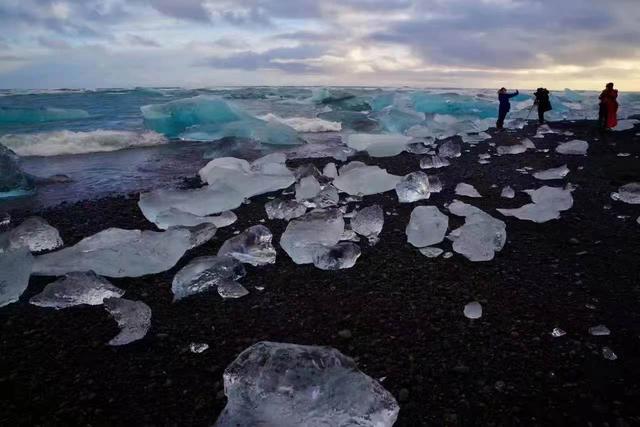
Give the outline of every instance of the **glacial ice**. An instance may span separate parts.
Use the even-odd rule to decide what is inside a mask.
[[[602,354],[605,359],[613,361],[618,359],[618,357],[611,349],[611,348],[605,346],[605,347],[602,348]]]
[[[461,227],[452,231],[448,237],[453,243],[453,250],[461,254],[471,261],[475,262],[492,260],[497,252],[502,250],[506,242],[506,225],[504,222],[494,218],[478,208],[456,201],[449,206],[449,211],[458,216],[465,216],[465,224]]]
[[[346,161],[351,156],[355,155],[356,151],[335,140],[331,140],[321,143],[308,143],[294,148],[287,151],[286,155],[288,159],[319,158],[332,157],[340,161]]]
[[[307,209],[305,205],[294,200],[282,200],[277,198],[270,201],[265,204],[265,210],[269,219],[283,219],[288,221],[294,218],[304,215]]]
[[[207,350],[210,346],[206,343],[190,343],[189,348],[190,352],[196,354],[200,354]]]
[[[28,286],[30,276],[32,271],[33,257],[28,249],[24,247],[4,251],[0,247],[0,307],[16,302]]]
[[[568,175],[570,171],[566,164],[559,167],[541,171],[534,173],[533,175],[536,179],[543,180],[549,180],[562,179]]]
[[[221,279],[217,285],[217,291],[220,296],[224,299],[235,299],[240,298],[249,294],[248,290],[243,286],[237,282],[231,279]]]
[[[208,223],[204,223],[196,226],[183,228],[189,231],[191,235],[189,242],[190,242],[189,249],[193,249],[202,245],[210,241],[215,235],[217,231],[217,227],[213,224]],[[181,228],[183,227],[175,227],[177,228]]]
[[[103,301],[105,308],[117,323],[120,329],[119,334],[109,341],[108,345],[115,346],[125,345],[143,338],[146,334],[151,325],[151,317],[152,313],[150,307],[141,301],[133,301],[121,298],[107,298]]]
[[[388,106],[379,111],[372,114],[372,117],[380,123],[387,132],[400,134],[405,132],[412,127],[422,124],[425,120],[425,113],[417,112],[407,108],[399,108],[396,106]]]
[[[228,399],[227,404],[216,422],[215,427],[250,426],[267,426],[290,427],[307,426],[311,427],[328,426],[389,427],[395,423],[400,408],[393,396],[376,381],[359,371],[354,361],[333,348],[269,342],[258,342],[241,353],[224,371],[224,390]]]
[[[221,124],[204,124],[191,127],[179,135],[179,138],[186,141],[214,141],[229,137],[247,139],[270,145],[285,146],[298,145],[303,143],[294,129],[282,123],[273,121],[267,122],[253,117],[249,117],[242,120]]]
[[[456,158],[461,156],[461,145],[458,143],[451,140],[445,142],[438,147],[438,156],[445,158]]]
[[[324,120],[319,118],[295,117],[287,117],[285,118],[279,117],[271,113],[266,115],[257,117],[268,122],[275,122],[284,124],[292,128],[298,132],[307,133],[336,132],[340,132],[342,129],[341,123],[337,122]]]
[[[353,195],[369,195],[386,192],[394,189],[396,184],[400,181],[401,177],[389,174],[386,170],[376,166],[359,165],[352,162],[340,169],[338,178],[333,181],[333,185],[340,191]]]
[[[480,303],[478,302],[473,302],[466,304],[464,308],[464,316],[470,319],[477,319],[481,318],[482,314],[482,307]]]
[[[56,249],[64,244],[57,229],[48,224],[45,220],[39,217],[30,217],[23,221],[20,225],[13,229],[8,231],[5,235],[0,235],[0,243],[6,239],[9,247],[12,248],[27,247],[32,252],[37,252]]]
[[[295,189],[296,193],[295,196],[296,200],[300,202],[309,199],[311,199],[317,196],[321,190],[321,186],[317,179],[313,176],[308,176],[303,178],[296,184]]]
[[[640,123],[640,120],[632,119],[622,119],[624,120],[619,120],[617,126],[613,129],[616,131],[623,131],[632,129],[636,126],[635,125]]]
[[[347,146],[358,151],[366,151],[371,157],[389,157],[398,155],[406,149],[407,145],[412,138],[399,134],[348,134],[343,137]]]
[[[435,206],[418,206],[412,211],[409,223],[406,229],[407,241],[415,247],[422,248],[443,242],[449,223],[449,218],[444,214]]]
[[[426,154],[432,150],[433,150],[433,144],[435,140],[434,138],[425,138],[417,139],[413,138],[406,146],[406,151],[413,154]]]
[[[246,272],[244,266],[235,258],[227,256],[208,256],[193,259],[190,263],[177,272],[172,282],[172,291],[174,295],[174,302],[182,299],[186,297],[200,293],[217,286],[224,280],[230,280],[235,281],[245,276]]]
[[[428,175],[423,172],[413,172],[403,177],[401,181],[396,186],[396,192],[400,203],[410,203],[421,200],[429,199],[431,192],[431,188]]]
[[[19,157],[11,150],[0,144],[0,199],[5,198],[22,196],[32,194],[35,188],[33,181],[29,176],[22,171],[19,164]]]
[[[578,140],[571,140],[573,141],[566,142],[559,144],[556,148],[556,152],[560,154],[569,155],[586,155],[589,147],[589,145],[586,141]]]
[[[630,204],[640,204],[640,182],[634,182],[621,186],[618,191],[611,194],[611,198],[616,201],[621,201]]]
[[[312,263],[316,249],[320,246],[333,246],[339,242],[344,232],[345,227],[344,220],[340,211],[336,209],[329,209],[325,210],[316,210],[308,213],[301,217],[291,220],[288,225],[280,240],[280,245],[296,264],[305,264]]]
[[[604,325],[596,325],[598,326],[590,327],[589,330],[589,334],[595,336],[607,336],[611,333],[609,329]]]
[[[522,220],[529,220],[537,223],[541,223],[560,218],[560,211],[549,206],[542,204],[530,203],[515,209],[497,209],[503,216],[512,216]]]
[[[425,248],[420,248],[419,250],[421,254],[428,258],[436,258],[445,252],[441,249],[436,247],[423,247]]]
[[[462,196],[470,197],[475,198],[479,198],[483,196],[471,185],[466,183],[460,183],[456,186],[455,190],[455,194]]]
[[[76,245],[36,257],[33,269],[33,275],[59,275],[79,271],[93,271],[98,275],[110,277],[135,277],[162,272],[172,268],[192,245],[190,231],[182,228],[170,229],[164,232],[158,232],[109,228],[82,240]]]
[[[318,208],[326,208],[330,207],[337,206],[339,202],[339,194],[337,189],[332,185],[326,185],[311,202]]]
[[[560,211],[564,211],[570,209],[573,205],[572,189],[570,187],[562,188],[544,186],[534,190],[525,190],[526,193],[529,194],[533,202],[537,204],[542,204],[551,206]]]
[[[496,150],[498,155],[513,155],[525,153],[527,150],[536,148],[534,143],[530,139],[526,138],[516,144],[498,146]]]
[[[155,223],[159,229],[166,230],[172,227],[191,227],[203,224],[212,224],[218,228],[222,228],[231,225],[237,221],[237,216],[231,211],[226,211],[216,216],[200,216],[185,212],[182,211],[176,208],[170,208],[169,210],[161,212],[156,216]]]
[[[335,163],[331,162],[327,163],[323,169],[322,174],[326,177],[331,179],[335,179],[338,175],[337,167],[336,167]]]
[[[124,295],[124,291],[116,287],[104,278],[99,276],[92,272],[73,272],[67,274],[63,277],[47,285],[42,292],[31,298],[29,302],[34,305],[42,307],[51,307],[57,309],[62,309],[84,304],[91,305],[102,305],[104,300],[108,298],[119,298]]]
[[[566,335],[566,331],[563,330],[559,328],[554,328],[552,332],[551,333],[552,337],[557,338],[561,337],[565,335]]]
[[[497,209],[503,216],[513,216],[522,220],[529,220],[538,223],[543,223],[551,220],[560,218],[560,212],[570,209],[573,205],[573,199],[570,189],[557,188],[545,186],[535,190],[525,190],[530,196],[533,203],[527,204],[516,209]]]
[[[506,186],[502,189],[501,193],[501,197],[506,198],[515,198],[515,193],[514,189],[510,186]]]
[[[375,244],[378,240],[378,236],[382,230],[384,223],[384,213],[381,206],[376,204],[359,210],[350,222],[351,228],[360,235],[367,238],[371,244]]]
[[[349,129],[360,132],[370,132],[380,130],[380,124],[375,120],[371,118],[365,113],[352,111],[330,111],[321,113],[317,116],[321,119],[336,122],[340,122],[343,129]]]
[[[476,134],[466,134],[461,136],[463,143],[474,145],[484,141],[492,138],[491,135],[485,132],[480,132]]]
[[[450,165],[449,159],[438,156],[429,156],[421,159],[420,164],[420,169],[436,169],[448,166]]]
[[[350,242],[340,242],[333,246],[324,246],[318,247],[313,255],[313,263],[315,267],[324,270],[334,270],[345,269],[353,267],[361,254],[360,247],[354,243]]]
[[[276,251],[272,244],[272,240],[273,236],[270,230],[264,225],[256,225],[249,228],[242,233],[225,241],[217,253],[218,257],[225,256],[230,256],[242,262],[256,266],[270,264],[274,264],[276,259]]]

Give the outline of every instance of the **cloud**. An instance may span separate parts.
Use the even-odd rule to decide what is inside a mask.
[[[39,44],[44,47],[52,49],[70,49],[71,45],[65,41],[63,40],[43,37],[39,37],[38,40]]]
[[[268,50],[260,53],[252,51],[244,51],[232,55],[220,57],[212,57],[206,60],[203,65],[207,65],[213,68],[222,69],[239,69],[243,70],[276,69],[291,73],[300,72],[309,72],[317,69],[317,67],[304,61],[321,56],[326,50],[322,47],[310,45],[301,45],[301,46],[289,48],[277,48]]]
[[[148,0],[151,6],[158,11],[168,16],[181,19],[204,22],[209,21],[210,18],[209,13],[204,6],[204,2],[200,0]]]
[[[127,34],[126,39],[128,43],[135,45],[147,47],[161,47],[161,44],[153,40],[144,37],[139,35],[131,34]]]

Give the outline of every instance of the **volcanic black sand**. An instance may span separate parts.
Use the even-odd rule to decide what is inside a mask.
[[[459,181],[475,185],[483,199],[460,198],[507,222],[508,243],[492,262],[473,263],[458,255],[448,259],[428,259],[406,242],[405,229],[413,204],[398,204],[395,192],[366,197],[360,206],[380,203],[388,213],[380,241],[374,248],[362,243],[363,254],[353,269],[323,272],[310,265],[296,266],[277,244],[286,222],[266,220],[279,253],[276,265],[249,269],[241,283],[252,292],[239,300],[224,301],[214,292],[197,295],[173,304],[170,284],[175,272],[196,256],[213,255],[224,240],[265,218],[265,195],[238,209],[239,222],[218,232],[213,241],[187,254],[170,272],[139,278],[111,280],[131,299],[145,301],[153,310],[152,326],[145,339],[119,348],[106,345],[119,329],[102,307],[84,307],[58,310],[38,308],[26,302],[54,278],[34,277],[20,301],[0,309],[0,425],[153,425],[212,426],[225,404],[222,376],[225,367],[246,347],[261,340],[333,346],[354,359],[365,373],[379,380],[398,399],[401,409],[397,425],[640,425],[640,238],[640,207],[612,201],[609,194],[624,184],[640,180],[640,138],[635,130],[602,134],[590,122],[552,123],[554,130],[575,132],[573,137],[551,135],[533,142],[552,151],[492,157],[490,165],[479,165],[477,154],[496,151],[484,141],[438,172],[446,186],[443,192],[417,204],[440,206],[454,199],[453,189]],[[155,229],[137,209],[137,195],[64,205],[38,212],[12,212],[16,224],[26,216],[37,213],[59,229],[66,244],[74,244],[82,238],[109,227]],[[576,185],[574,207],[557,220],[539,224],[500,216],[495,207],[517,207],[530,201],[522,191],[513,200],[500,198],[501,186],[510,185],[519,190],[549,185],[560,186],[568,182]],[[372,159],[362,155],[355,158],[400,175],[419,170],[419,156],[405,153],[392,158]],[[537,181],[530,175],[517,172],[518,168],[548,169],[567,163],[572,172],[562,181]],[[559,156],[553,150],[557,142],[576,138],[590,141],[589,156]],[[471,321],[463,316],[463,306],[477,299],[484,307],[482,319]],[[509,144],[518,136],[535,134],[535,126],[521,132],[497,134],[490,142]],[[604,323],[611,331],[611,336],[590,336],[587,328]],[[187,349],[192,342],[210,344],[209,350],[195,355]],[[602,357],[602,347],[609,346],[619,357],[613,362]],[[557,339],[549,334],[557,326],[568,333]],[[452,229],[463,221],[451,215]],[[312,161],[320,167],[330,160]],[[439,246],[450,251],[449,241]]]

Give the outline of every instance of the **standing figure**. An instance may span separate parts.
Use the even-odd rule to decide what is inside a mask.
[[[545,88],[538,88],[534,94],[535,98],[534,105],[537,105],[538,111],[539,120],[539,124],[544,124],[545,122],[544,116],[545,112],[552,110],[552,108],[549,97],[549,91]]]
[[[510,98],[514,97],[520,94],[518,90],[514,93],[508,94],[506,88],[502,87],[498,92],[499,102],[499,114],[496,126],[499,130],[503,129],[504,121],[508,112],[510,111]]]
[[[602,129],[608,130],[617,126],[617,116],[618,104],[617,100],[618,94],[618,90],[614,89],[614,83],[608,83],[605,90],[603,90],[599,97],[600,101],[599,112],[599,124]]]

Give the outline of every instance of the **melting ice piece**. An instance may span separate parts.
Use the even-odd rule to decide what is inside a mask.
[[[189,350],[193,353],[198,354],[202,353],[208,349],[209,345],[205,343],[191,343],[189,347]]]
[[[64,244],[57,229],[48,224],[45,220],[39,217],[30,217],[15,228],[7,232],[5,237],[10,248],[28,247],[31,252],[36,252],[56,249]]]
[[[456,215],[465,216],[465,224],[461,227],[451,232],[449,239],[453,241],[453,250],[461,254],[471,261],[475,262],[492,260],[497,252],[502,250],[506,242],[506,224],[475,207],[455,200],[449,207],[450,212]]]
[[[222,212],[220,215],[214,216],[200,216],[185,212],[175,208],[170,208],[169,210],[161,212],[156,216],[155,224],[157,225],[159,229],[165,230],[174,227],[178,227],[182,226],[187,227],[191,227],[206,223],[215,225],[218,228],[225,227],[234,223],[237,221],[237,216],[231,211]]]
[[[189,230],[182,228],[171,229],[164,232],[158,232],[110,228],[82,240],[75,245],[61,250],[36,257],[33,270],[35,275],[59,275],[76,271],[93,271],[97,274],[109,277],[135,277],[162,272],[172,268],[192,245],[192,234]]]
[[[532,175],[539,180],[550,180],[561,179],[565,177],[570,171],[566,164],[559,167],[537,172]]]
[[[298,167],[294,170],[294,174],[295,178],[299,181],[305,178],[309,177],[313,177],[316,179],[321,179],[322,175],[318,168],[314,165],[309,163],[310,164],[305,164]]]
[[[280,245],[296,264],[307,264],[313,262],[313,257],[318,246],[333,246],[339,242],[344,232],[344,220],[340,211],[336,209],[328,209],[326,210],[316,210],[306,214],[299,218],[291,220],[288,225],[280,240]]]
[[[92,272],[73,272],[68,274],[63,278],[57,280],[47,285],[42,292],[31,298],[29,302],[34,305],[42,307],[51,307],[57,309],[62,309],[83,304],[92,305],[101,305],[106,298],[118,298],[124,296],[124,291],[116,287],[104,278],[99,276]]]
[[[449,159],[438,156],[428,156],[430,157],[425,157],[421,159],[420,164],[420,169],[435,169],[445,167],[450,165]]]
[[[33,257],[27,248],[23,247],[20,248],[2,251],[0,247],[0,307],[4,306],[17,301],[22,294],[27,288],[32,269],[33,261]]]
[[[387,173],[387,171],[376,166],[369,166],[362,164],[353,164],[357,162],[352,162],[342,167],[337,178],[333,181],[333,185],[340,191],[353,195],[369,195],[386,192],[394,189],[396,184],[400,181],[401,177],[393,175]]]
[[[287,200],[275,199],[265,204],[265,209],[269,219],[283,219],[288,221],[294,218],[304,215],[307,209],[305,205],[294,200]]]
[[[317,180],[314,176],[308,176],[301,179],[299,183],[296,184],[295,188],[296,190],[295,197],[297,201],[301,201],[309,199],[316,197],[321,190],[321,186]]]
[[[412,211],[409,223],[406,229],[407,239],[409,243],[416,247],[421,248],[442,242],[445,236],[448,227],[449,217],[444,214],[435,206],[418,206]]]
[[[0,198],[9,197],[25,196],[33,193],[35,188],[33,181],[27,174],[22,171],[19,164],[20,158],[11,150],[0,143]]]
[[[272,244],[273,235],[267,227],[263,225],[257,225],[249,228],[242,233],[227,240],[220,248],[218,252],[218,257],[225,256],[230,256],[235,258],[244,263],[248,263],[255,266],[270,264],[274,264],[276,259],[276,251]]]
[[[319,426],[391,427],[397,419],[399,407],[393,396],[376,381],[359,371],[354,361],[333,348],[268,342],[259,342],[242,352],[226,369],[224,375],[224,387],[228,402],[215,424],[216,427],[254,426],[260,425],[284,427]]]
[[[525,190],[526,193],[529,194],[533,202],[537,204],[541,204],[552,205],[556,210],[563,211],[570,209],[573,205],[573,199],[570,188],[560,188],[544,186],[536,190]]]
[[[397,155],[406,149],[407,145],[412,138],[401,134],[349,134],[344,137],[346,145],[358,151],[366,151],[371,157],[389,157]]]
[[[557,338],[566,335],[566,332],[563,330],[559,328],[554,328],[552,332],[551,333],[552,337]]]
[[[497,153],[500,155],[510,155],[521,154],[525,152],[529,149],[536,149],[535,145],[532,141],[527,138],[525,138],[517,144],[508,145],[504,145],[497,147]]]
[[[331,162],[327,163],[323,169],[323,172],[322,172],[324,176],[329,178],[334,179],[338,176],[338,172],[335,163]]]
[[[438,148],[438,156],[445,158],[456,158],[461,156],[461,146],[459,143],[449,140],[442,144]]]
[[[610,330],[604,325],[596,325],[598,326],[590,327],[589,329],[589,333],[594,336],[606,336],[610,335]]]
[[[360,247],[354,243],[350,242],[342,242],[333,246],[325,247],[327,246],[318,247],[313,256],[313,264],[318,268],[324,270],[334,270],[352,268],[361,254]]]
[[[480,303],[478,302],[473,302],[466,304],[464,308],[464,316],[470,319],[477,319],[481,318],[482,314],[482,307]]]
[[[616,201],[620,201],[631,204],[640,204],[640,182],[633,182],[628,184],[627,184],[620,187],[617,193],[612,193],[611,198]]]
[[[115,320],[120,328],[120,333],[107,343],[113,346],[125,345],[137,340],[143,339],[151,325],[151,317],[152,313],[150,307],[141,301],[133,301],[121,298],[108,298],[103,301],[105,308]]]
[[[357,212],[354,218],[352,218],[350,224],[352,229],[358,234],[367,238],[371,244],[375,244],[378,240],[378,236],[382,230],[384,223],[384,213],[381,206],[376,204],[362,209]]]
[[[515,192],[513,188],[509,186],[505,186],[502,190],[501,195],[501,197],[506,198],[514,198],[515,196]]]
[[[339,194],[337,189],[332,185],[326,185],[318,194],[312,201],[318,208],[326,208],[330,207],[337,206],[339,202]]]
[[[315,158],[334,157],[336,160],[345,161],[351,156],[356,155],[356,150],[345,146],[340,142],[332,142],[331,141],[324,143],[308,143],[300,146],[286,152],[286,154],[288,159]]]
[[[544,138],[545,133],[546,134],[550,134],[557,133],[551,129],[547,124],[543,124],[538,127],[537,132],[534,138]]]
[[[424,138],[424,139],[413,142],[408,143],[406,147],[406,151],[413,154],[425,154],[429,152],[433,149],[432,147],[435,140],[434,138]]]
[[[479,132],[481,133],[474,134],[470,134],[462,135],[462,141],[467,144],[476,144],[492,138],[491,135],[485,132]]]
[[[529,220],[537,223],[541,223],[560,218],[560,211],[548,205],[531,203],[515,209],[497,209],[503,216],[512,216],[522,220]]]
[[[441,255],[444,251],[442,249],[435,247],[425,247],[419,249],[420,253],[428,258],[436,258]]]
[[[233,280],[229,279],[221,279],[217,286],[217,291],[220,296],[224,299],[235,299],[240,298],[249,294],[248,290],[243,286],[237,282]]]
[[[560,154],[569,155],[586,155],[589,147],[589,145],[586,141],[578,140],[571,140],[573,141],[566,142],[561,144],[556,147],[556,152]]]
[[[618,356],[608,347],[603,347],[602,350],[602,354],[605,359],[613,361],[618,359]]]
[[[429,199],[431,191],[429,177],[423,172],[413,172],[403,177],[401,181],[396,186],[396,192],[400,203],[409,203],[421,200]]]
[[[626,119],[622,120],[619,120],[617,125],[614,130],[617,131],[622,131],[629,130],[634,128],[636,124],[640,123],[640,121],[635,119]]]
[[[243,265],[236,259],[228,256],[218,257],[199,257],[194,259],[177,273],[174,278],[172,284],[172,291],[174,295],[174,302],[191,295],[203,292],[213,287],[217,287],[222,280],[236,280],[245,276],[246,272]]]
[[[217,231],[217,227],[215,225],[208,223],[204,223],[193,227],[187,227],[183,229],[187,229],[191,233],[189,249],[193,249],[202,245],[210,241],[215,235]]]
[[[502,215],[515,217],[522,220],[529,220],[538,223],[543,223],[560,217],[560,212],[570,209],[573,205],[573,199],[570,189],[559,188],[544,186],[534,191],[530,190],[525,191],[531,196],[533,203],[528,204],[516,209],[497,209]]]
[[[475,198],[479,198],[483,196],[472,186],[472,185],[464,183],[460,183],[456,186],[455,190],[455,194],[462,196],[465,196]]]

